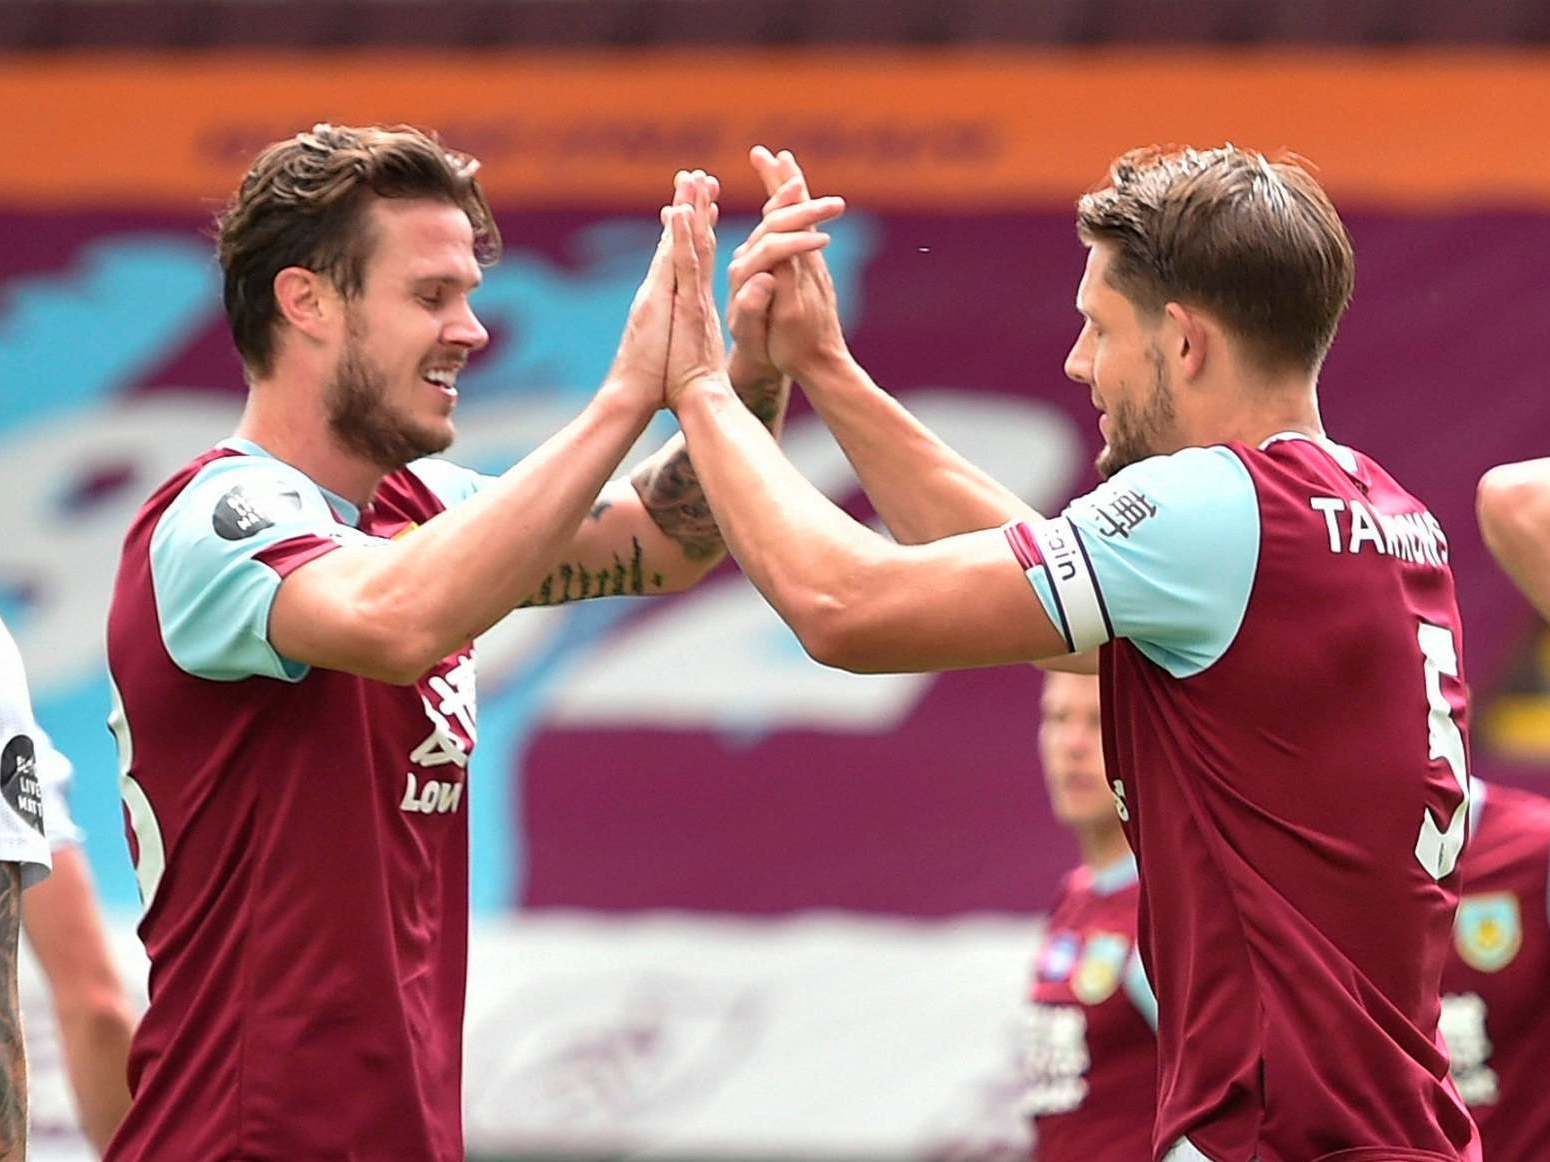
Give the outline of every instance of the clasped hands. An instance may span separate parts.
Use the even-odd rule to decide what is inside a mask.
[[[846,357],[833,285],[820,252],[830,239],[819,227],[844,213],[843,198],[810,196],[804,176],[789,151],[775,155],[760,145],[749,156],[768,194],[758,226],[735,251],[729,269],[728,323],[736,349],[734,358],[751,381],[763,376],[799,377],[822,361]],[[646,277],[636,293],[610,380],[629,385],[644,406],[676,408],[695,386],[727,383],[727,361],[714,294],[719,181],[698,169],[676,174],[672,203],[660,210],[663,231]]]

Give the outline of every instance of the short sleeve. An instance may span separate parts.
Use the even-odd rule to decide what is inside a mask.
[[[46,732],[39,728],[33,736],[36,746],[38,770],[44,806],[45,830],[51,850],[82,844],[85,835],[74,821],[69,805],[69,794],[74,765],[54,744]]]
[[[269,615],[281,581],[289,572],[343,545],[376,543],[375,539],[339,522],[319,488],[297,469],[267,457],[233,455],[208,463],[164,512],[151,538],[150,564],[162,639],[173,661],[188,674],[212,680],[234,681],[257,675],[298,682],[309,671],[306,665],[279,656],[268,640]]]
[[[38,767],[38,734],[20,655],[7,629],[0,624],[0,861],[17,863],[20,867],[22,887],[29,887],[45,878],[51,869],[51,854],[46,836],[42,787]]]
[[[443,459],[427,457],[412,462],[406,467],[424,483],[444,506],[449,509],[469,499],[498,478],[486,475]]]
[[[1186,677],[1208,669],[1227,651],[1238,633],[1249,601],[1259,558],[1260,520],[1257,493],[1246,466],[1228,447],[1193,448],[1133,464],[1073,503],[1059,517],[1035,522],[1010,522],[1004,531],[1041,602],[1074,653],[1123,637],[1175,677]]]

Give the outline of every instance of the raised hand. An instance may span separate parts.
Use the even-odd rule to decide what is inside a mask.
[[[681,197],[663,211],[671,242],[671,263],[674,282],[669,346],[667,351],[665,389],[667,406],[675,406],[680,396],[701,381],[726,381],[725,356],[720,317],[715,305],[713,285],[716,251],[714,228],[713,179],[697,170],[688,179]]]
[[[653,411],[663,406],[663,392],[672,309],[673,280],[670,237],[665,224],[645,277],[634,295],[617,352],[606,380],[627,389],[630,397]]]
[[[832,280],[820,251],[829,238],[814,228],[840,215],[846,204],[838,197],[811,198],[804,176],[790,151],[773,154],[763,146],[755,146],[749,157],[769,196],[759,226],[735,253],[730,267],[733,334],[740,347],[762,342],[767,360],[786,374],[798,375],[821,360],[843,358],[847,353]]]
[[[673,284],[672,242],[665,216],[663,231],[644,280],[635,294],[618,351],[608,378],[627,387],[632,395],[654,410],[664,405],[663,386],[665,381],[669,330],[671,324]],[[705,183],[710,201],[710,221],[714,226],[716,211],[714,200],[719,193],[719,182],[701,171],[680,171],[675,175],[673,205],[686,204],[691,179],[697,177]]]

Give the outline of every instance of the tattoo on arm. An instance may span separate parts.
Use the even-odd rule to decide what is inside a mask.
[[[535,593],[520,603],[519,608],[558,605],[594,597],[632,595],[645,595],[653,589],[660,590],[665,582],[663,574],[646,569],[642,547],[638,539],[632,538],[632,551],[627,559],[615,554],[611,565],[600,569],[591,569],[582,563],[563,563],[543,579]],[[594,518],[609,506],[605,501],[594,510]]]
[[[702,560],[720,553],[724,547],[719,529],[711,512],[686,447],[681,447],[665,459],[654,458],[643,463],[632,476],[631,482],[651,518],[666,535],[678,543],[689,560]]]
[[[631,482],[651,518],[668,537],[679,543],[689,560],[706,560],[724,551],[724,543],[686,448],[680,448],[665,458],[652,458],[641,465],[632,476]],[[733,385],[736,393],[753,415],[774,432],[785,414],[791,380],[777,372],[770,371]]]
[[[25,1151],[27,1112],[27,1080],[25,1051],[18,1007],[16,965],[20,924],[21,882],[19,865],[11,862],[0,863],[0,1159],[23,1158]]]
[[[791,384],[791,379],[777,373],[769,373],[754,378],[746,383],[734,383],[734,390],[752,414],[773,431],[784,414]]]

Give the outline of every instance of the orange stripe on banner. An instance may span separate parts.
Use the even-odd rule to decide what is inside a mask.
[[[659,202],[677,166],[705,166],[724,177],[730,202],[755,199],[745,151],[755,142],[796,148],[818,185],[873,208],[984,209],[1069,199],[1101,177],[1109,158],[1130,146],[1160,141],[1288,146],[1317,162],[1328,185],[1342,198],[1419,207],[1461,203],[1550,205],[1550,152],[1539,147],[1550,110],[1550,52],[1036,51],[674,51],[655,53],[78,54],[0,58],[0,106],[9,113],[0,169],[0,203],[27,206],[117,205],[198,209],[226,195],[259,145],[323,119],[353,122],[403,120],[438,128],[449,143],[481,156],[492,196],[499,204],[592,207]]]

